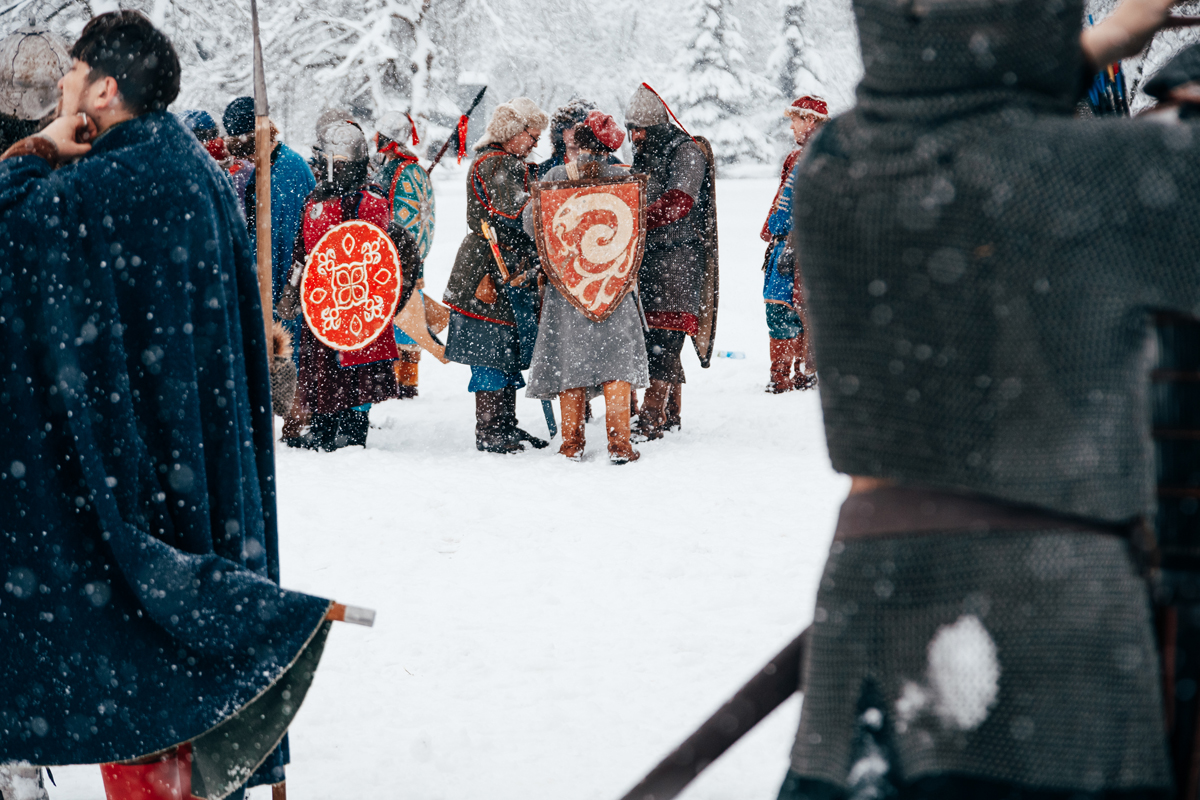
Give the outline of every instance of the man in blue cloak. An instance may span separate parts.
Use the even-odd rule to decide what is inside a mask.
[[[276,748],[308,689],[328,632],[330,601],[280,589],[268,368],[254,257],[233,191],[197,140],[166,109],[179,92],[180,64],[171,43],[139,12],[120,11],[93,18],[72,48],[73,68],[62,80],[62,115],[40,133],[12,145],[0,163],[0,474],[0,638],[0,761],[43,765],[101,763],[109,798],[223,798],[239,791],[257,770],[283,764]]]

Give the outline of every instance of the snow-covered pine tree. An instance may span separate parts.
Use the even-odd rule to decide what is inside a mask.
[[[768,69],[787,102],[803,94],[816,94],[826,99],[835,114],[852,106],[854,86],[861,76],[861,63],[857,49],[857,38],[848,0],[788,0],[784,6],[782,35],[768,62]]]
[[[709,138],[719,163],[766,162],[774,157],[774,149],[757,118],[768,105],[777,104],[779,94],[770,81],[749,69],[742,54],[745,44],[729,0],[693,0],[688,16],[695,21],[695,34],[674,62],[675,73],[665,93],[684,126],[691,132]]]
[[[801,95],[815,93],[824,96],[824,90],[807,63],[814,48],[813,43],[806,34],[808,10],[811,0],[789,0],[784,7],[782,40],[771,61],[779,89],[785,99],[792,99]]]
[[[387,110],[398,109],[422,114],[428,102],[429,88],[428,78],[436,49],[426,29],[430,0],[334,0],[315,8],[307,4],[281,29],[275,45],[281,57],[293,60],[305,76],[309,96],[328,105],[348,105],[361,117],[372,118]]]

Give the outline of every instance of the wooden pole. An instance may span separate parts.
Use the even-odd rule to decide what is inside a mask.
[[[670,800],[678,796],[691,781],[771,712],[799,690],[802,665],[809,635],[807,628],[770,661],[726,703],[625,795],[621,800]]]
[[[265,82],[256,0],[251,0],[253,43],[255,125],[256,254],[260,295],[263,309],[264,325],[268,355],[273,355],[272,333],[273,319],[272,285],[271,192],[271,127]]]

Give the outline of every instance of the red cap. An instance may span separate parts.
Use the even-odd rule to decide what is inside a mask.
[[[216,137],[204,143],[206,149],[215,160],[221,161],[229,157],[225,143],[222,137]]]
[[[583,124],[588,127],[600,143],[611,150],[617,150],[623,143],[626,134],[617,124],[614,118],[597,110],[592,110],[586,117]]]
[[[784,113],[789,117],[803,115],[812,116],[822,120],[829,118],[827,102],[822,98],[810,95],[805,95],[795,100]]]

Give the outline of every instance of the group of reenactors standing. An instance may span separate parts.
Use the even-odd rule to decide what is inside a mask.
[[[667,105],[645,83],[636,89],[625,112],[625,128],[586,101],[576,100],[549,116],[526,97],[502,103],[493,112],[466,177],[468,232],[458,250],[441,305],[423,295],[423,261],[432,240],[433,204],[428,174],[406,141],[419,142],[412,118],[379,126],[373,164],[366,135],[346,110],[329,110],[318,119],[315,152],[309,164],[280,141],[272,144],[273,299],[277,316],[274,383],[287,446],[327,450],[366,443],[369,405],[394,397],[415,397],[420,348],[430,348],[440,360],[469,364],[476,409],[475,442],[480,451],[509,454],[549,444],[517,424],[516,397],[530,371],[527,396],[544,401],[553,430],[552,399],[559,399],[563,457],[582,460],[591,399],[603,396],[609,460],[618,465],[640,458],[632,442],[657,440],[681,425],[684,344],[690,336],[707,366],[716,310],[714,165],[709,145],[673,122]],[[398,255],[403,281],[395,312],[418,325],[400,325],[364,347],[348,350],[317,335],[301,315],[301,283],[315,246],[324,234],[350,219],[364,220],[387,232]],[[805,95],[787,108],[798,148],[788,156],[762,237],[769,242],[763,294],[771,337],[771,393],[810,388],[816,380],[803,331],[801,289],[788,237],[791,227],[791,174],[805,144],[829,115],[823,99]],[[629,206],[629,230],[591,206],[574,235],[573,257],[584,273],[554,261],[553,230],[535,215],[538,188],[636,185],[639,200]],[[231,175],[254,237],[253,166],[237,156],[254,152],[253,102],[243,96],[226,108],[224,149],[208,114],[188,111],[184,120]],[[541,165],[526,160],[549,124],[554,153]],[[589,227],[609,236],[607,248],[581,249]],[[615,154],[628,135],[635,152],[632,166],[620,164]],[[595,296],[603,293],[611,300],[598,312]],[[413,202],[424,191],[428,203]],[[595,291],[583,299],[588,282]]]
[[[632,168],[617,163],[614,154],[626,137],[612,116],[577,102],[555,113],[553,164],[538,177],[525,158],[551,119],[526,97],[500,105],[491,118],[468,177],[468,233],[460,247],[444,299],[450,310],[446,357],[473,367],[469,390],[476,394],[476,444],[480,450],[508,453],[548,444],[517,426],[514,392],[526,385],[520,371],[530,369],[529,397],[560,400],[563,434],[559,453],[573,460],[582,459],[589,398],[604,395],[609,458],[619,465],[639,458],[630,436],[649,442],[678,426],[684,374],[680,357],[687,335],[697,335],[702,309],[714,300],[703,295],[708,233],[712,226],[712,160],[704,147],[669,119],[664,102],[645,84],[636,90],[624,115],[635,153]],[[626,226],[621,213],[606,218],[597,208],[615,199],[586,201],[610,240],[605,254],[622,261],[610,281],[590,281],[595,292],[613,295],[604,313],[589,313],[589,300],[572,291],[585,277],[554,265],[550,238],[535,211],[546,206],[532,197],[549,187],[630,185],[629,175],[643,175],[640,207],[630,207]],[[586,245],[594,227],[575,236],[582,241],[572,254],[593,275],[605,268],[600,249]],[[639,409],[635,390],[646,389]],[[539,286],[543,287],[538,325]]]
[[[716,312],[715,176],[711,148],[679,126],[658,94],[645,84],[636,89],[625,111],[625,129],[585,100],[574,100],[549,116],[526,97],[496,107],[467,174],[467,234],[459,248],[441,305],[423,296],[423,260],[432,244],[434,205],[429,175],[408,143],[419,144],[415,123],[406,114],[380,120],[372,159],[366,134],[346,109],[330,109],[318,118],[314,154],[307,163],[271,129],[271,208],[272,300],[276,314],[272,369],[275,409],[285,420],[283,439],[288,446],[327,450],[366,443],[369,405],[389,398],[415,398],[421,348],[431,348],[440,359],[471,365],[470,390],[476,397],[476,447],[484,452],[511,453],[549,445],[517,424],[516,391],[527,386],[521,372],[530,369],[529,398],[560,401],[563,456],[581,460],[592,398],[605,397],[609,459],[618,464],[639,458],[631,442],[655,440],[680,427],[684,371],[680,355],[690,335],[707,367]],[[396,328],[353,350],[313,333],[300,298],[303,273],[320,236],[350,219],[366,220],[387,233],[399,258],[401,283],[396,315],[412,300],[419,330]],[[549,238],[533,215],[537,185],[628,183],[633,175],[645,175],[620,270],[581,258],[594,277],[607,268],[605,291],[613,301],[598,313],[573,294],[545,250]],[[770,392],[813,387],[816,379],[802,327],[803,294],[790,245],[792,171],[806,143],[829,115],[823,99],[805,95],[787,108],[798,148],[787,157],[762,235],[768,245],[763,292],[771,344]],[[253,98],[239,96],[224,109],[222,136],[215,119],[202,109],[183,112],[179,117],[226,172],[241,203],[252,245],[257,235],[254,165],[255,132]],[[47,73],[43,102],[34,103],[30,92],[11,101],[4,118],[14,140],[54,115],[54,81],[70,66],[63,47],[45,30],[37,29],[37,47],[56,57],[37,61]],[[549,124],[554,153],[540,165],[526,160]],[[621,165],[615,153],[627,136],[635,152],[632,166]],[[444,349],[435,335],[445,329]]]

